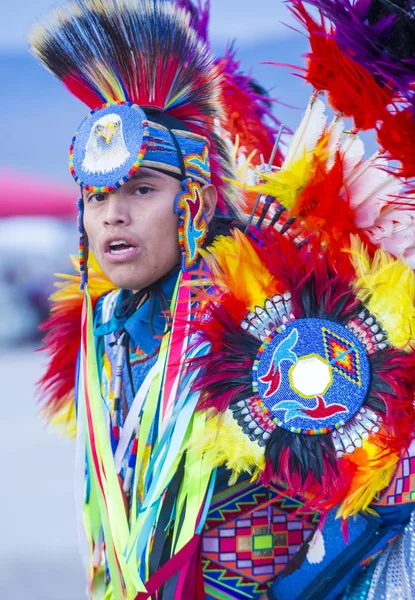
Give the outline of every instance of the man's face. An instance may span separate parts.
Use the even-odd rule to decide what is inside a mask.
[[[151,169],[141,167],[133,178],[119,188],[109,193],[83,192],[84,204],[84,226],[91,246],[101,268],[107,277],[117,286],[125,289],[138,290],[151,284],[180,264],[181,258],[178,240],[178,216],[174,211],[174,202],[177,195],[181,190],[181,183],[174,178]]]

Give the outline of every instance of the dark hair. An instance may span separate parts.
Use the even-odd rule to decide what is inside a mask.
[[[212,244],[212,243],[216,237],[221,235],[228,236],[231,234],[232,229],[238,229],[243,230],[244,226],[240,221],[233,217],[227,217],[223,215],[215,214],[210,223],[209,222],[209,226],[207,238],[203,246],[205,248]]]

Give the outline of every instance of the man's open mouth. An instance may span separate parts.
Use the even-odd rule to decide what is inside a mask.
[[[114,255],[126,253],[137,247],[132,245],[124,240],[116,240],[118,241],[114,241],[109,244],[109,252]]]

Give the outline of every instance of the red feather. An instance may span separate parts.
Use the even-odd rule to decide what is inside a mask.
[[[386,107],[391,103],[393,95],[392,91],[379,85],[371,73],[370,73],[339,48],[333,36],[334,32],[325,25],[323,18],[319,24],[310,16],[301,2],[295,2],[292,11],[308,32],[311,50],[306,56],[307,60],[307,67],[299,70],[303,72],[304,79],[312,85],[316,91],[326,91],[330,103],[334,110],[346,116],[354,119],[356,129],[364,130],[374,128],[378,120],[382,118],[386,111]]]
[[[398,171],[398,175],[404,178],[410,178],[415,177],[415,125],[414,114],[409,110],[403,110],[392,114],[388,113],[384,115],[382,123],[378,126],[377,138],[379,143],[384,150],[386,150],[392,159],[400,161],[401,165]]]
[[[80,288],[79,264],[72,258],[72,264],[79,273],[75,275],[61,275],[60,280],[55,285],[60,289],[51,296],[52,303],[50,315],[40,326],[40,330],[45,333],[43,340],[44,344],[42,351],[46,352],[48,359],[46,371],[38,383],[39,400],[46,418],[50,420],[72,405],[74,397],[75,374],[78,354],[81,337],[81,319],[83,300],[83,293]],[[100,270],[91,252],[89,258],[88,283],[92,301],[94,308],[99,297],[115,288],[106,278]]]
[[[272,114],[271,105],[274,101],[254,90],[252,86],[256,84],[250,78],[239,71],[240,64],[235,58],[235,53],[228,51],[225,57],[217,62],[222,75],[221,92],[223,105],[225,113],[225,129],[230,135],[233,143],[238,135],[241,148],[245,149],[247,155],[254,151],[263,155],[267,161],[270,157],[273,149],[275,136],[279,122]],[[279,148],[273,165],[281,165],[283,157]],[[270,125],[266,125],[265,118],[269,119]]]

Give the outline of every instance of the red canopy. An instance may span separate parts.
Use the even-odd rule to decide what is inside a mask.
[[[77,191],[76,186],[67,185],[45,178],[2,167],[0,167],[0,218],[16,216],[48,216],[66,218],[73,218],[77,211]]]

